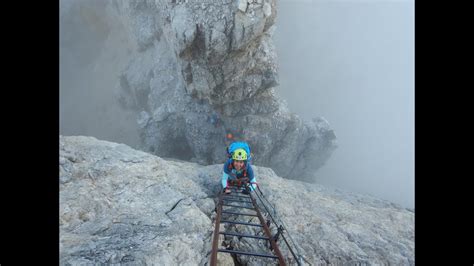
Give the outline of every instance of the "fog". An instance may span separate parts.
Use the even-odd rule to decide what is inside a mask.
[[[317,115],[327,119],[335,131],[338,141],[338,147],[325,166],[315,172],[318,182],[326,185],[369,194],[410,207],[414,205],[414,96],[413,3],[402,1],[343,1],[277,0],[277,29],[274,36],[279,62],[280,86],[277,91],[287,100],[291,110],[307,120]],[[60,133],[64,135],[86,135],[121,143],[139,148],[139,137],[134,114],[119,107],[114,97],[120,74],[136,49],[128,37],[132,34],[103,8],[105,1],[81,0],[82,5],[74,5],[75,0],[60,0]]]
[[[339,1],[279,0],[278,4],[277,27],[274,37],[278,54],[280,83],[279,94],[286,99],[291,110],[306,120],[318,115],[326,118],[334,130],[338,140],[338,147],[326,164],[315,173],[317,182],[325,185],[368,194],[394,202],[409,208],[414,208],[414,5],[412,1]]]
[[[60,0],[60,105],[60,135],[82,135],[93,136],[99,139],[128,144],[134,148],[139,148],[139,135],[135,120],[135,115],[130,111],[123,110],[118,104],[115,98],[120,74],[132,55],[133,45],[124,26],[109,16],[105,9],[106,1],[88,0]]]

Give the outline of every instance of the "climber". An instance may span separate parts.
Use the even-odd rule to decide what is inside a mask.
[[[215,127],[216,127],[220,126],[221,122],[221,120],[219,114],[218,115],[215,111],[210,115],[209,115],[207,120],[210,121],[211,124]]]
[[[228,159],[224,165],[223,171],[224,169],[223,175],[221,181],[224,191],[227,194],[231,193],[229,186],[231,181],[238,181],[242,180],[249,187],[250,191],[254,191],[256,189],[257,185],[253,170],[248,160],[248,156],[247,151],[243,148],[239,148],[232,151],[232,157]],[[247,194],[247,189],[243,188],[242,193]]]
[[[228,154],[228,158],[225,159],[227,159],[231,157],[228,152],[228,148],[233,141],[234,141],[234,137],[232,133],[230,133],[230,132],[226,134],[224,141],[226,149],[226,153]]]

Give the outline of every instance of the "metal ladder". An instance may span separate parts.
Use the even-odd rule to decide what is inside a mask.
[[[219,195],[218,203],[216,211],[215,228],[213,238],[210,265],[215,266],[217,265],[217,253],[219,252],[251,256],[270,258],[277,260],[278,265],[286,265],[284,258],[275,240],[277,239],[280,231],[274,236],[272,236],[269,225],[265,220],[260,211],[255,199],[252,195],[248,186],[243,187],[232,185],[228,187],[232,190],[231,194],[226,194],[221,191]],[[270,252],[266,254],[246,251],[227,249],[218,247],[219,235],[230,236],[234,236],[247,238],[262,239],[270,242]],[[265,236],[252,235],[235,232],[220,231],[220,223],[235,224],[262,228]],[[237,217],[246,216],[258,217],[260,224],[240,221],[234,221],[228,220],[229,217],[222,219],[222,214],[233,215]],[[227,210],[224,210],[224,207],[229,207],[238,208],[242,210],[241,212],[235,212]],[[245,203],[252,204],[252,206],[244,206],[233,204],[231,203]],[[252,210],[256,213],[250,213],[244,210]],[[245,193],[239,190],[243,188],[248,193]]]

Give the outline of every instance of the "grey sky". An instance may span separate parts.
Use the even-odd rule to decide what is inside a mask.
[[[291,1],[287,0],[278,2],[277,28],[275,38],[279,61],[280,86],[278,90],[281,96],[287,99],[290,109],[306,119],[316,116],[325,117],[334,129],[338,140],[338,148],[325,166],[316,172],[318,183],[369,194],[395,202],[407,207],[414,207],[414,9],[412,1]]]

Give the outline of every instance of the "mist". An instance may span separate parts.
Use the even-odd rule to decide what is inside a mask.
[[[60,119],[60,135],[80,135],[93,136],[99,139],[123,143],[136,148],[140,145],[138,129],[136,123],[136,115],[130,111],[125,110],[119,106],[116,96],[120,73],[133,55],[134,46],[125,27],[121,24],[120,20],[112,18],[113,13],[107,12],[105,4],[109,1],[85,0],[60,0]]]
[[[408,208],[414,208],[414,5],[412,1],[298,1],[282,0],[278,2],[277,28],[274,37],[278,55],[280,85],[277,92],[287,100],[290,109],[306,120],[319,115],[326,118],[335,132],[338,142],[338,147],[325,165],[315,172],[316,182],[328,186],[371,195],[397,203]]]
[[[317,183],[372,195],[412,208],[414,204],[414,14],[413,3],[408,1],[339,1],[279,0],[274,38],[278,56],[280,85],[277,90],[281,97],[287,100],[290,110],[305,119],[320,116],[326,118],[334,130],[338,140],[338,147],[325,165],[315,172]],[[107,1],[85,0],[60,0],[60,135],[85,135],[129,145],[135,148],[141,148],[135,113],[120,107],[115,97],[120,74],[134,56],[135,44],[130,38],[133,34],[104,6]]]

